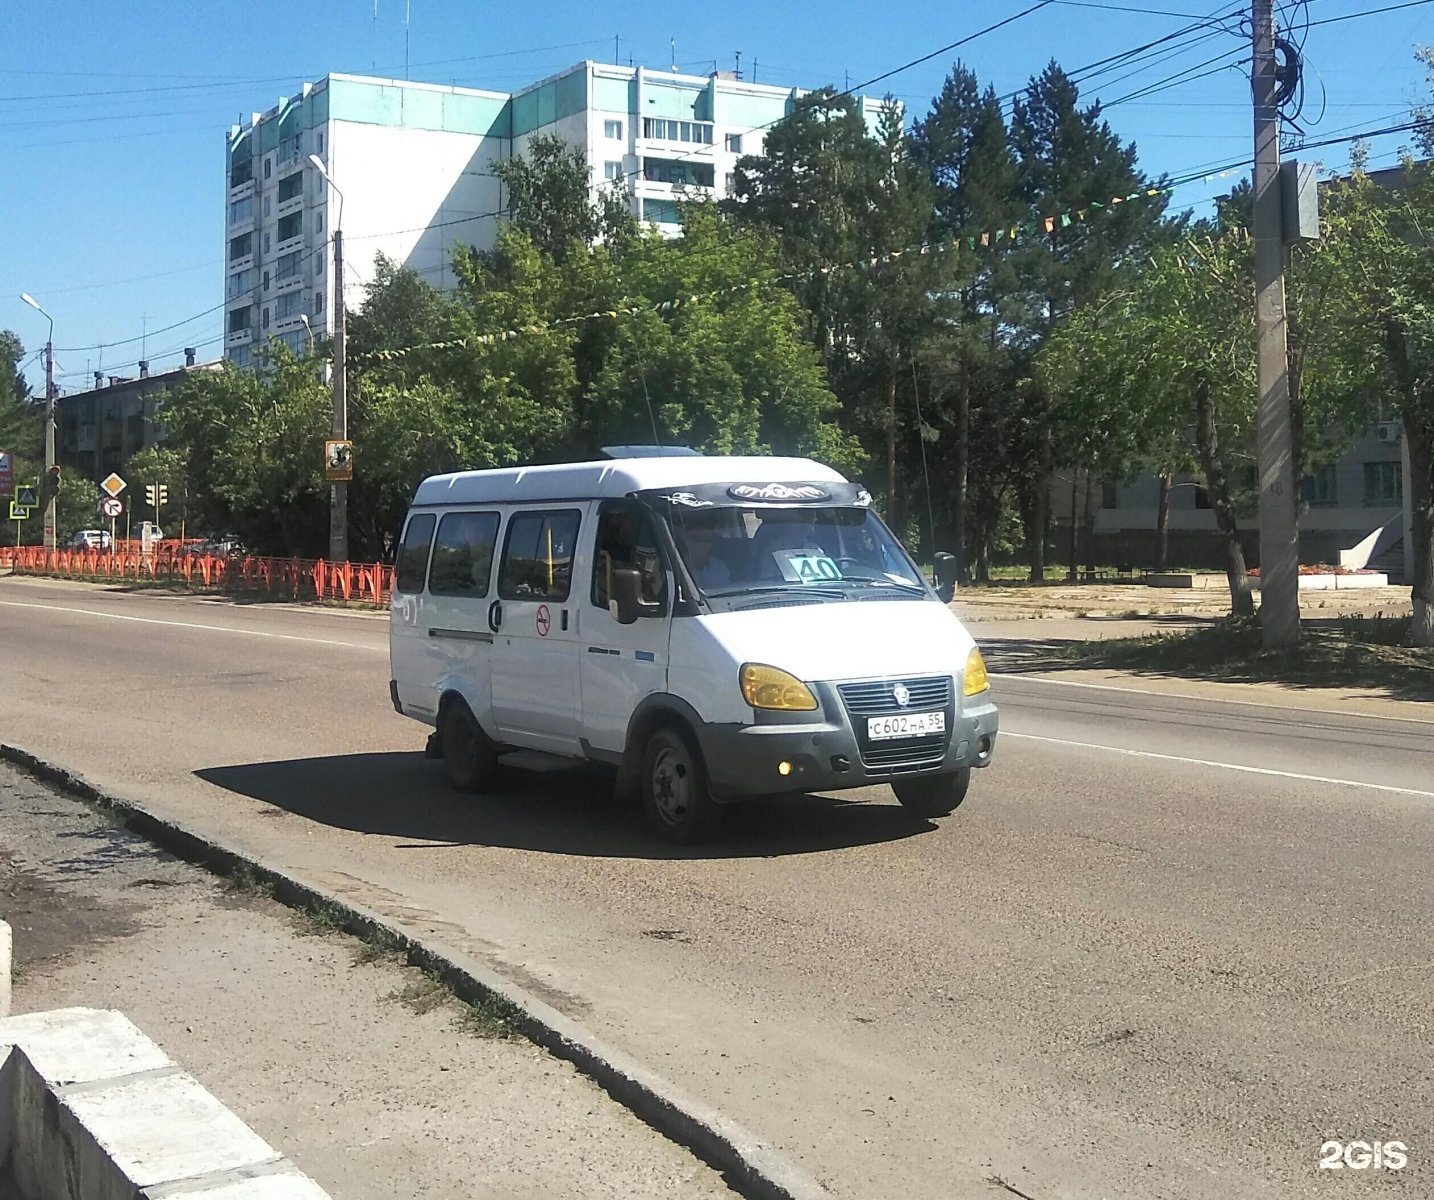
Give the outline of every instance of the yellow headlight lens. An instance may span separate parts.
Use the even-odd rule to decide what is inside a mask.
[[[739,674],[741,690],[746,701],[752,708],[788,711],[812,711],[818,709],[818,703],[806,685],[789,673],[768,665],[749,663],[743,665]]]
[[[988,689],[990,685],[987,669],[982,656],[978,648],[973,647],[968,656],[964,677],[964,695],[968,697],[976,695]]]

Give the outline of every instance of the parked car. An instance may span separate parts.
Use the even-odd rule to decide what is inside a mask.
[[[108,550],[112,546],[111,536],[108,531],[99,529],[87,529],[78,531],[71,540],[71,546],[77,548]]]
[[[222,557],[241,557],[248,552],[239,538],[230,535],[217,535],[184,546],[182,552],[188,554],[221,556]]]

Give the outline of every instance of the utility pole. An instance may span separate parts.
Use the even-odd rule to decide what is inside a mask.
[[[343,246],[341,229],[335,228],[333,237],[335,262],[334,272],[335,303],[337,308],[333,343],[334,369],[332,382],[333,434],[336,439],[347,440],[346,368],[345,343],[346,308],[344,298]],[[331,486],[330,562],[348,562],[348,527],[347,482],[335,481]]]
[[[1261,600],[1259,611],[1263,644],[1266,650],[1291,646],[1299,642],[1298,545],[1289,386],[1284,278],[1285,246],[1282,213],[1273,0],[1253,0],[1254,200],[1255,277],[1258,360],[1257,455],[1260,488],[1259,505]]]
[[[53,346],[51,338],[46,344],[45,461],[47,477],[56,465],[55,388],[53,374]],[[46,550],[51,551],[57,549],[57,495],[51,492],[44,509],[43,524],[43,543]]]

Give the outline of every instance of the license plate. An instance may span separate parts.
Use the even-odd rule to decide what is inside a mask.
[[[874,741],[926,736],[945,733],[945,711],[919,713],[907,713],[868,718],[867,739]]]

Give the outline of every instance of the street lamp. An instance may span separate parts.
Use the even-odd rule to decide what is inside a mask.
[[[334,183],[323,162],[317,155],[310,155],[308,161],[339,198],[333,226],[335,318],[334,322],[332,392],[334,440],[348,440],[347,423],[345,336],[346,314],[344,298],[342,231],[341,225],[343,193]],[[330,561],[346,562],[348,558],[347,481],[333,481],[331,485],[330,542]]]
[[[45,317],[49,324],[46,346],[45,422],[44,439],[45,471],[48,476],[55,466],[55,391],[53,379],[53,319],[31,295],[22,291],[20,299]],[[50,492],[45,506],[43,518],[45,550],[56,550],[56,495]]]
[[[300,320],[304,327],[306,332],[308,343],[308,354],[311,359],[314,351],[314,336],[310,321],[307,313],[300,313]]]

